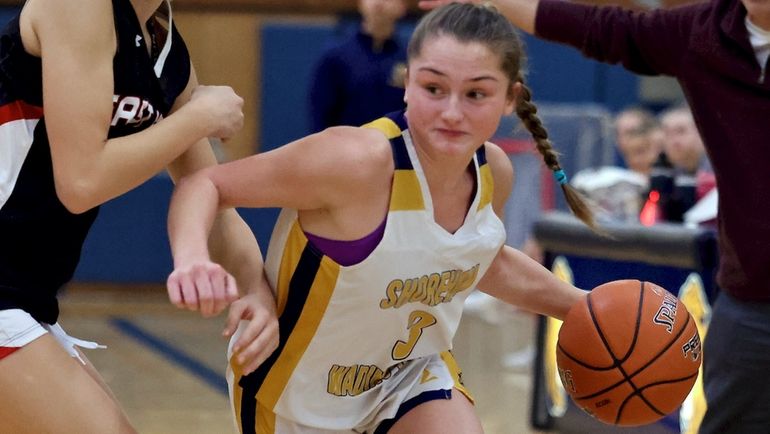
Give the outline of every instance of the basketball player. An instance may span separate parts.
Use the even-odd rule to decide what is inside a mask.
[[[486,141],[496,132],[501,117],[516,111],[536,140],[546,163],[560,181],[566,182],[520,73],[523,52],[513,27],[501,14],[481,6],[453,4],[424,16],[409,42],[406,92],[408,108],[361,127],[333,127],[266,153],[204,170],[180,182],[171,202],[169,227],[176,268],[168,280],[170,293],[189,293],[197,291],[189,269],[211,267],[205,240],[217,210],[238,206],[283,208],[269,244],[265,269],[277,297],[281,338],[278,349],[256,370],[243,366],[241,357],[256,347],[244,321],[230,342],[228,379],[237,423],[242,433],[479,433],[482,429],[450,351],[466,297],[475,287],[512,304],[562,319],[584,292],[560,280],[524,254],[504,245],[505,233],[500,217],[514,176],[510,160],[499,147]],[[242,315],[232,308],[228,326],[235,330]]]
[[[585,54],[601,61],[619,63],[637,73],[670,75],[676,77],[684,91],[714,170],[719,191],[718,218],[719,268],[717,280],[721,291],[716,300],[704,346],[704,387],[708,408],[700,429],[701,434],[749,434],[770,432],[770,352],[762,350],[770,345],[770,236],[770,173],[767,169],[770,159],[768,119],[770,115],[770,2],[766,0],[710,0],[668,10],[635,13],[616,7],[596,7],[550,0],[493,0],[494,4],[516,25],[543,38],[575,46]],[[448,1],[420,1],[424,7],[431,7]]]
[[[161,0],[99,0],[86,3],[72,0],[29,0],[3,31],[0,49],[0,244],[0,421],[0,433],[130,433],[134,431],[105,384],[76,346],[94,346],[68,336],[58,324],[57,290],[71,278],[85,237],[97,213],[98,205],[137,186],[167,166],[174,178],[216,163],[206,137],[230,138],[243,125],[242,100],[228,87],[199,87],[184,43],[174,26],[170,6]],[[260,280],[261,256],[253,236],[235,214],[228,211],[221,219],[218,239],[231,248],[228,253],[242,266],[232,270],[246,289],[257,290]],[[239,295],[234,281],[220,268],[209,270],[209,277],[223,280],[214,293],[204,284],[197,295],[184,297],[184,306],[208,316],[216,314]],[[268,290],[261,292],[264,305],[257,305],[259,317],[254,326],[268,324],[274,300]]]

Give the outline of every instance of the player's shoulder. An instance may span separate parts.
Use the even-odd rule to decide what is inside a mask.
[[[27,0],[23,7],[23,13],[37,21],[52,21],[58,23],[71,22],[75,27],[87,24],[94,19],[107,19],[112,20],[113,12],[113,2],[110,0],[101,0],[89,2],[88,6],[84,7],[82,2],[75,0]]]
[[[494,175],[505,175],[512,172],[512,163],[507,153],[497,144],[488,141],[483,145],[487,163],[488,163]]]
[[[299,152],[296,157],[309,162],[315,172],[322,175],[323,183],[337,192],[344,192],[344,196],[338,197],[338,203],[347,203],[355,198],[364,199],[381,186],[389,183],[393,173],[394,165],[389,143],[386,136],[378,130],[358,127],[340,126],[326,129],[305,139],[302,147],[296,148]]]
[[[87,7],[84,7],[82,2],[74,0],[27,0],[23,7],[21,14],[22,27],[29,24],[36,38],[51,43],[62,44],[70,41],[87,49],[100,44],[114,45],[114,39],[110,37],[114,32],[114,18],[113,3],[109,0],[101,0],[89,2]]]
[[[344,165],[362,169],[368,171],[380,168],[392,160],[392,154],[390,142],[384,132],[376,128],[360,127],[338,126],[328,128],[321,133],[326,146],[331,146],[338,152]]]
[[[316,152],[325,153],[327,158],[331,156],[337,172],[345,172],[347,176],[353,176],[357,178],[364,178],[381,173],[385,170],[392,170],[392,154],[389,140],[382,131],[372,128],[338,126],[328,128],[317,134],[315,141],[319,146]]]

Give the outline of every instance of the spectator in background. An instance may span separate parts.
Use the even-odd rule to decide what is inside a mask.
[[[694,175],[699,171],[705,171],[712,172],[711,165],[706,154],[703,142],[695,124],[691,111],[686,105],[680,105],[666,110],[660,114],[660,121],[664,135],[664,151],[672,164],[678,171]]]
[[[641,174],[647,175],[662,149],[662,144],[659,136],[660,130],[658,122],[653,113],[646,109],[639,107],[626,108],[615,116],[616,145],[623,162],[628,169]]]
[[[715,186],[715,179],[712,168],[705,150],[703,141],[698,131],[690,109],[687,105],[680,105],[668,109],[661,113],[659,117],[664,135],[663,150],[673,169],[671,189],[667,197],[661,197],[663,208],[663,217],[666,221],[675,222],[683,222],[684,213]]]
[[[649,173],[662,148],[655,136],[659,128],[655,116],[644,108],[634,107],[622,111],[615,116],[616,147],[626,167],[608,166],[585,169],[578,172],[572,181],[572,185],[583,193],[593,202],[597,209],[597,215],[601,220],[632,223],[637,223],[642,206],[649,188]]]
[[[393,111],[405,108],[403,82],[406,66],[406,45],[394,36],[397,23],[407,12],[406,0],[358,0],[358,10],[362,19],[360,29],[353,35],[328,49],[322,56],[314,71],[310,92],[309,110],[312,132],[317,132],[331,126],[342,125],[358,126]]]

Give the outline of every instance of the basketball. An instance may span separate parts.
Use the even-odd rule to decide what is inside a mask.
[[[583,299],[570,309],[559,331],[556,356],[559,373],[564,388],[579,407],[602,422],[620,426],[638,426],[655,422],[678,408],[687,396],[697,378],[701,362],[701,342],[695,323],[683,304],[672,294],[653,283],[634,280],[619,280],[606,283],[595,288]]]

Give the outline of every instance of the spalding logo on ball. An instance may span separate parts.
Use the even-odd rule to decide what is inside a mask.
[[[637,426],[652,423],[675,411],[687,396],[697,378],[701,362],[701,343],[695,323],[683,304],[672,294],[653,283],[634,280],[617,280],[598,286],[570,309],[560,329],[556,355],[561,381],[568,393],[578,406],[602,422],[623,426]]]

